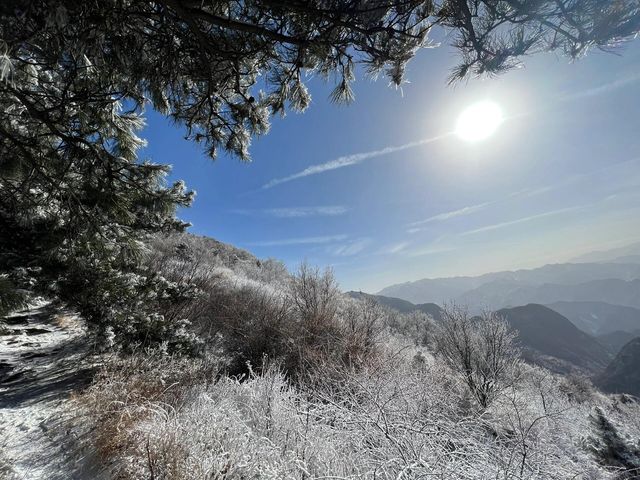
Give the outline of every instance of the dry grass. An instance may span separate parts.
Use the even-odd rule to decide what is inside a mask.
[[[55,315],[52,321],[54,325],[60,328],[65,329],[71,329],[78,328],[82,327],[82,323],[80,319],[77,315],[73,314],[65,313],[62,313]]]
[[[167,468],[172,465],[173,470],[178,471],[182,454],[167,436],[164,446],[155,446],[152,456],[148,443],[135,434],[136,427],[161,409],[171,410],[180,408],[194,385],[206,385],[217,372],[216,367],[199,360],[169,357],[149,357],[141,354],[125,357],[113,357],[107,360],[102,370],[98,373],[92,386],[76,399],[90,415],[94,424],[93,443],[99,457],[107,466],[113,464],[116,478],[131,478],[130,469],[124,459],[137,459],[135,463],[141,462],[146,463],[145,469],[153,476],[154,469],[160,464]],[[164,478],[179,478],[177,475]]]

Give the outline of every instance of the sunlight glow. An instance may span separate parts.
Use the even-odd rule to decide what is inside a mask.
[[[499,105],[491,101],[482,101],[471,106],[464,110],[458,118],[455,131],[460,139],[470,142],[474,142],[486,139],[495,132],[503,121],[503,115],[502,110]]]

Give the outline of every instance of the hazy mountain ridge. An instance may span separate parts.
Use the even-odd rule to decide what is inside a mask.
[[[640,336],[640,329],[632,332],[624,331],[616,331],[600,335],[596,337],[599,342],[606,347],[607,347],[612,354],[617,355],[626,344],[635,338]]]
[[[640,309],[602,302],[592,301],[580,301],[576,302],[566,301],[561,301],[546,305],[567,318],[575,325],[582,330],[592,335],[601,336],[618,332],[636,332],[640,331]]]
[[[480,287],[457,297],[454,301],[459,304],[466,305],[472,310],[476,310],[484,308],[493,309],[522,305],[529,303],[550,304],[563,301],[580,302],[594,301],[629,307],[640,308],[640,279],[629,281],[617,279],[602,279],[571,285],[566,285],[554,283],[546,283],[541,285],[513,286],[491,283]]]
[[[592,336],[580,330],[566,317],[546,306],[535,304],[499,310],[498,312],[518,333],[518,339],[524,359],[531,363],[541,365],[557,373],[565,373],[577,371],[591,375],[600,373],[609,363],[616,351],[600,342]],[[356,299],[369,298],[385,306],[403,313],[407,313],[418,310],[428,314],[437,321],[443,309],[434,303],[417,305],[402,299],[351,291],[346,293]]]
[[[605,371],[596,379],[596,383],[603,391],[613,393],[628,393],[633,395],[640,396],[640,337],[632,340],[626,344],[607,367]]]
[[[426,279],[389,286],[377,293],[381,295],[395,297],[417,303],[431,302],[436,303],[453,302],[464,305],[475,311],[485,308],[494,309],[531,303],[547,304],[562,301],[597,301],[626,306],[640,308],[640,264],[596,263],[579,263],[575,264],[553,264],[529,270],[508,271],[491,273],[475,277],[461,277]]]
[[[532,363],[540,364],[553,371],[560,373],[566,373],[576,367],[584,372],[592,374],[601,372],[608,364],[611,358],[609,351],[594,338],[579,329],[565,317],[549,308],[538,304],[529,304],[522,306],[499,310],[498,314],[504,318],[518,332],[518,336],[523,352],[523,357]]]
[[[414,304],[408,301],[398,298],[379,295],[368,294],[363,292],[350,291],[345,293],[355,299],[365,299],[365,298],[373,300],[380,304],[398,311],[402,313],[409,313],[415,311],[419,311],[431,316],[435,320],[441,319],[442,309],[439,305],[434,303]]]
[[[602,262],[617,263],[640,263],[640,242],[638,242],[621,247],[607,250],[595,251],[584,254],[573,258],[569,260],[572,263],[598,263]]]

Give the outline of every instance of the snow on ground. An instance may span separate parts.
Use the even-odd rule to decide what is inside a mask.
[[[79,413],[70,400],[70,394],[90,381],[90,372],[87,367],[86,357],[89,350],[84,329],[77,317],[54,307],[51,303],[40,300],[30,305],[28,309],[12,314],[5,319],[6,329],[0,332],[0,478],[9,480],[63,480],[99,478],[96,472],[91,472],[92,458],[84,455],[79,447],[83,443],[81,437],[86,433]]]

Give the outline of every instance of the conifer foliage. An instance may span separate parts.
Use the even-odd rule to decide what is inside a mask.
[[[189,205],[193,195],[179,182],[169,186],[164,179],[169,167],[142,160],[137,153],[145,143],[139,136],[145,108],[153,108],[181,125],[187,138],[199,143],[213,159],[221,148],[248,160],[250,137],[268,132],[270,115],[306,109],[311,99],[303,81],[306,71],[334,80],[333,101],[347,102],[353,99],[351,87],[357,62],[371,75],[385,74],[395,86],[402,83],[406,64],[420,47],[430,46],[429,32],[435,25],[452,29],[463,61],[453,76],[498,72],[513,65],[517,57],[542,49],[562,49],[575,58],[591,46],[607,47],[636,34],[640,28],[638,1],[554,0],[529,2],[476,0],[419,1],[413,0],[86,0],[3,0],[0,5],[0,269],[18,285],[44,286],[80,306],[89,319],[99,324],[130,324],[136,317],[144,325],[150,318],[147,298],[156,296],[164,281],[141,269],[142,242],[149,233],[184,229],[186,225],[175,218],[176,208]]]

